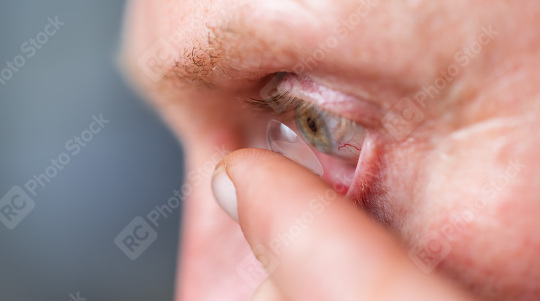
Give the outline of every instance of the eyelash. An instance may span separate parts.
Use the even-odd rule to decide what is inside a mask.
[[[319,109],[314,105],[301,99],[291,95],[290,91],[279,91],[265,99],[249,98],[249,104],[253,107],[262,111],[266,113],[271,113],[275,115],[283,115],[284,113],[293,112],[296,110],[300,110]]]
[[[263,112],[268,114],[269,113],[275,116],[281,116],[285,115],[288,117],[294,118],[294,116],[288,116],[296,112],[305,112],[316,111],[322,116],[336,116],[342,119],[342,127],[344,128],[349,124],[356,124],[352,121],[320,108],[316,105],[294,96],[288,91],[279,91],[278,89],[277,93],[272,94],[266,99],[249,98],[248,102],[252,108],[258,109]]]

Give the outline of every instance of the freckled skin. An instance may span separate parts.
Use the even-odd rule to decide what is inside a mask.
[[[230,0],[183,1],[179,0],[157,1],[133,0],[128,7],[122,57],[126,73],[148,98],[181,140],[186,150],[187,175],[208,163],[219,144],[232,150],[252,146],[264,138],[265,123],[237,101],[241,91],[254,88],[265,75],[281,71],[303,73],[319,83],[375,104],[383,112],[406,112],[409,122],[400,128],[383,118],[369,130],[377,137],[379,174],[362,201],[366,210],[382,224],[409,250],[416,250],[425,263],[435,263],[433,277],[444,277],[484,300],[540,300],[540,234],[538,220],[540,212],[540,158],[537,154],[540,144],[540,80],[538,54],[540,50],[540,3],[533,1],[473,1],[381,0],[359,10],[359,1],[297,1],[287,0],[242,2]],[[177,300],[247,300],[254,290],[234,270],[249,250],[240,229],[214,202],[209,187],[211,172],[187,179],[193,189],[185,206],[177,286]],[[434,261],[421,256],[419,245],[434,234],[448,253]],[[140,59],[157,44],[161,40],[157,47],[165,52],[154,69],[143,68],[148,62]],[[340,115],[361,123],[363,118],[359,112],[349,111]],[[160,70],[175,66],[173,74]]]

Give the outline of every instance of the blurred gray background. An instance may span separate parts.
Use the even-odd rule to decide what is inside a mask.
[[[172,300],[176,261],[180,208],[175,208],[167,217],[161,216],[158,225],[150,223],[146,215],[158,206],[162,206],[182,184],[183,160],[180,145],[151,109],[127,87],[114,65],[115,54],[118,48],[124,1],[117,0],[77,1],[0,0],[0,199],[0,301],[36,300],[110,300]],[[138,232],[140,238],[151,229],[157,238],[146,247],[143,241],[132,254],[133,260],[115,243],[115,237],[138,216],[148,223]],[[90,136],[88,131],[95,115],[110,122],[103,125],[99,132]],[[47,25],[56,18],[65,25],[58,26],[54,35],[47,35],[55,28]],[[137,230],[133,225],[126,232]]]

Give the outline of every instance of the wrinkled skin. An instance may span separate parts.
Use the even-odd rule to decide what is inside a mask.
[[[375,168],[366,175],[358,175],[350,199],[390,233],[406,254],[410,249],[414,255],[427,235],[435,234],[450,253],[437,259],[429,276],[446,279],[480,299],[493,300],[540,300],[540,227],[539,223],[540,205],[540,156],[535,155],[540,146],[540,84],[538,53],[540,49],[540,4],[533,1],[435,1],[413,0],[364,1],[330,0],[312,1],[288,0],[258,1],[220,0],[192,1],[170,0],[153,1],[133,0],[128,7],[122,53],[123,66],[130,78],[149,99],[181,140],[186,151],[188,183],[193,188],[185,203],[177,286],[177,300],[248,300],[254,290],[235,270],[249,250],[241,229],[214,201],[210,187],[212,172],[201,172],[204,178],[188,176],[210,162],[216,164],[216,149],[224,145],[229,150],[260,146],[267,120],[243,105],[238,99],[244,95],[256,95],[270,74],[283,71],[305,76],[322,85],[352,96],[360,103],[369,103],[375,117],[368,120],[362,110],[353,105],[345,107],[327,105],[327,109],[365,126],[370,133],[371,151],[362,163]],[[401,127],[390,122],[400,117],[399,113],[415,115],[413,120]],[[157,50],[162,51],[150,69],[144,65]],[[298,63],[313,57],[317,50],[319,55],[309,67]],[[329,37],[336,37],[336,47],[322,47]],[[257,227],[270,227],[276,220],[262,219]],[[419,93],[436,84],[440,85],[428,95]]]

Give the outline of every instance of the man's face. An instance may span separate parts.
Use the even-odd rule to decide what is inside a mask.
[[[246,102],[251,97],[258,98],[276,73],[285,72],[293,81],[310,83],[294,87],[301,98],[363,127],[367,134],[348,196],[393,233],[421,269],[450,278],[466,289],[489,300],[537,300],[540,295],[540,263],[536,260],[540,250],[539,212],[540,158],[535,151],[539,148],[540,78],[538,68],[540,5],[530,1],[510,1],[334,0],[307,1],[293,0],[255,1],[224,0],[188,1],[175,0],[149,1],[131,1],[127,16],[123,56],[128,71],[180,138],[186,151],[188,185],[192,188],[185,205],[177,297],[186,300],[246,300],[253,289],[236,270],[249,250],[238,227],[214,202],[209,186],[211,174],[203,166],[218,163],[215,159],[220,147],[229,149],[263,146],[266,124],[272,116],[254,111]],[[331,160],[324,168],[331,173],[335,168]]]

